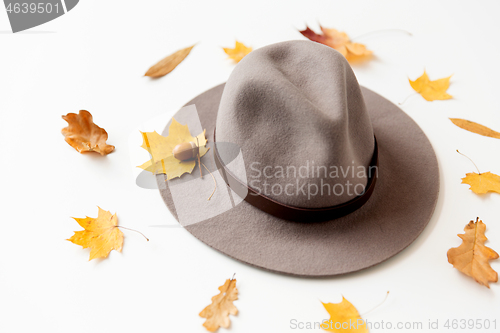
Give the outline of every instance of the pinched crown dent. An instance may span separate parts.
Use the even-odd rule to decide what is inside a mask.
[[[217,141],[234,143],[241,147],[245,164],[248,185],[259,192],[283,204],[310,208],[327,207],[344,203],[361,193],[367,182],[368,173],[376,171],[369,169],[374,147],[374,139],[372,127],[358,83],[350,66],[342,55],[330,48],[310,41],[291,41],[271,45],[253,51],[238,64],[226,84],[217,116]]]

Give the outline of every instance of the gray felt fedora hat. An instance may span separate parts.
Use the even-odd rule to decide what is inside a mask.
[[[439,176],[437,160],[431,144],[419,126],[399,108],[381,96],[359,85],[348,63],[339,52],[311,41],[288,41],[267,46],[251,52],[235,68],[228,81],[197,96],[173,117],[179,122],[188,125],[193,136],[205,129],[210,150],[201,160],[216,178],[217,188],[211,200],[206,200],[215,185],[209,175],[200,178],[198,164],[192,173],[167,182],[164,174],[156,175],[161,194],[171,212],[190,233],[211,247],[235,259],[271,271],[302,276],[331,276],[352,272],[375,265],[399,253],[415,240],[429,222],[437,201],[439,189]],[[162,134],[168,135],[168,125]]]

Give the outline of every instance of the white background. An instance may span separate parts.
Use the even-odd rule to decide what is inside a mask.
[[[388,300],[363,318],[373,322],[423,322],[424,332],[429,320],[439,320],[441,333],[446,319],[495,319],[500,332],[500,285],[492,284],[490,290],[454,269],[447,261],[446,251],[462,242],[457,236],[468,222],[478,216],[487,224],[488,245],[500,253],[500,194],[477,195],[459,180],[476,168],[454,150],[459,149],[470,156],[482,170],[500,174],[500,141],[463,131],[449,122],[448,117],[466,118],[500,131],[500,47],[498,42],[500,3],[496,1],[259,1],[102,1],[82,0],[71,12],[49,23],[18,34],[11,34],[6,12],[0,8],[0,175],[1,179],[0,242],[0,332],[205,332],[198,314],[218,292],[217,287],[236,272],[240,297],[235,303],[241,313],[231,319],[233,332],[278,332],[297,331],[290,328],[290,321],[320,321],[328,317],[320,302],[339,302],[343,294],[363,314],[381,302],[389,289]],[[406,78],[416,79],[426,67],[432,80],[453,74],[449,91],[454,100],[429,102],[415,94],[401,106],[423,129],[434,146],[440,164],[441,190],[435,214],[422,235],[406,251],[373,268],[339,277],[322,279],[297,278],[275,274],[249,267],[209,248],[180,227],[159,228],[152,225],[177,225],[157,191],[136,187],[134,166],[146,161],[134,159],[141,153],[138,125],[165,113],[170,116],[192,97],[226,80],[234,67],[220,48],[234,45],[235,38],[255,48],[281,41],[304,38],[297,32],[307,24],[317,30],[317,23],[345,31],[352,37],[382,29],[403,29],[413,33],[413,38],[401,32],[376,33],[357,40],[375,52],[375,60],[353,68],[360,83],[398,104],[413,92]],[[81,227],[70,217],[97,216],[97,205],[118,214],[120,225],[143,231],[151,242],[126,229],[123,253],[112,252],[107,260],[88,262],[88,251],[65,240]],[[67,125],[60,115],[89,109],[98,125],[106,129],[117,151],[105,157],[79,154],[65,142],[60,130]],[[149,66],[168,54],[197,42],[197,46],[183,63],[169,75],[156,81],[142,76]],[[500,260],[490,263],[495,270],[500,271]]]

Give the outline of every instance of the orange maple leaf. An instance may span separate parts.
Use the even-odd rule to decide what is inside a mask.
[[[424,98],[428,101],[441,100],[445,100],[450,99],[453,97],[446,92],[449,87],[449,83],[451,76],[431,81],[428,76],[424,69],[424,73],[420,77],[413,81],[409,79],[409,82],[412,88]]]
[[[114,250],[121,252],[124,238],[122,232],[118,228],[118,220],[116,214],[112,215],[109,211],[105,211],[98,206],[98,218],[92,218],[88,217],[84,218],[73,218],[86,230],[79,231],[75,231],[73,236],[67,240],[75,244],[82,246],[84,248],[91,248],[89,260],[100,258],[106,258],[111,251]]]
[[[330,316],[330,320],[322,322],[321,328],[330,332],[351,332],[368,333],[368,329],[365,322],[362,319],[357,310],[349,301],[342,297],[342,301],[339,303],[322,303]]]
[[[358,43],[353,43],[345,32],[341,32],[335,29],[328,29],[321,26],[320,27],[322,34],[318,34],[306,26],[306,30],[299,31],[302,35],[311,40],[331,47],[339,51],[350,63],[368,59],[372,56],[372,51],[368,50],[365,45]]]
[[[497,175],[490,172],[478,173],[473,172],[471,173],[467,173],[466,177],[462,178],[462,184],[466,184],[470,185],[470,190],[477,194],[484,194],[488,192],[493,192],[500,193],[500,176]]]
[[[246,46],[242,43],[238,41],[235,41],[235,46],[233,49],[229,48],[223,48],[224,51],[228,56],[232,60],[237,63],[241,61],[244,57],[252,51],[252,48]]]

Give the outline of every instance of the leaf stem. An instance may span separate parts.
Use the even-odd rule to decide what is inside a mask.
[[[233,273],[233,274],[232,278],[231,278],[227,288],[226,291],[228,290],[231,284],[234,280],[234,277],[236,273]]]
[[[200,178],[203,179],[203,177],[201,165],[201,159],[199,151],[199,142],[198,137],[196,137],[198,150],[198,154],[197,155],[200,172]]]
[[[404,104],[409,98],[418,94],[418,93],[415,92],[411,94],[404,99],[403,102],[397,103],[400,105]]]
[[[211,199],[215,192],[217,187],[217,184],[214,176],[205,165],[205,164],[200,161],[201,165],[207,170],[212,177],[214,182],[214,189],[212,193],[207,200],[208,202]],[[200,169],[201,171],[201,166]]]
[[[473,163],[477,170],[479,175],[481,175],[481,173],[479,169],[472,159],[470,158],[466,155],[462,153],[457,149],[456,151],[463,156],[467,158]]]
[[[401,32],[406,34],[410,36],[413,36],[413,34],[403,29],[380,29],[382,30],[377,30],[365,33],[350,39],[353,40],[363,38],[367,36],[369,36],[373,34],[389,32]]]
[[[129,230],[136,232],[140,234],[148,241],[149,241],[149,238],[148,238],[142,233],[136,230],[129,228],[121,226],[116,226],[116,227]]]
[[[389,291],[387,291],[386,295],[383,301],[367,312],[366,312],[359,316],[363,316],[371,312],[376,309],[384,303],[387,299],[389,295]]]

